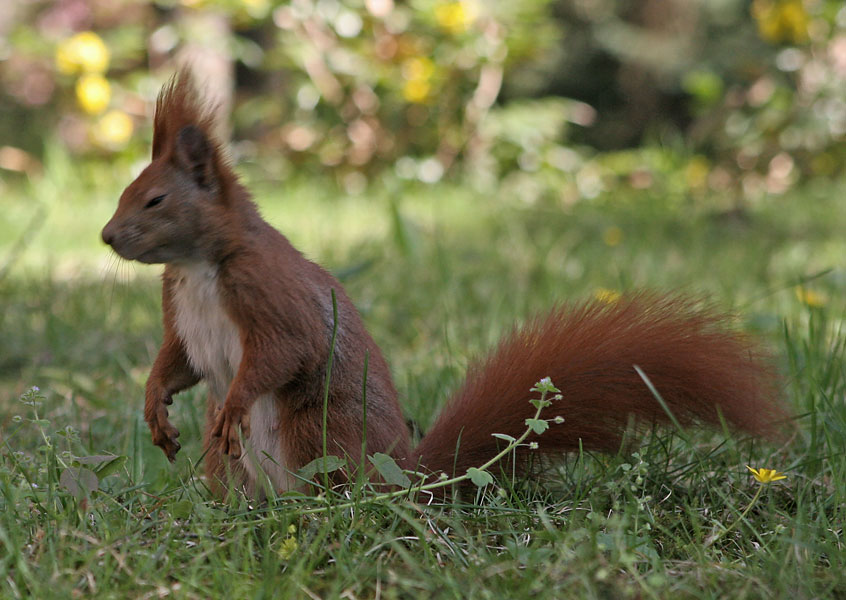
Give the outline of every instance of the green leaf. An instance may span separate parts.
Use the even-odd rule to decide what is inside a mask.
[[[95,455],[93,456],[88,456],[74,457],[74,462],[83,465],[94,465],[97,476],[100,480],[115,472],[123,466],[127,460],[127,456],[109,455]]]
[[[498,439],[504,440],[510,443],[515,442],[516,438],[507,434],[495,433],[494,433],[490,435]]]
[[[493,477],[487,471],[472,467],[467,470],[467,474],[473,483],[478,487],[483,487],[493,483]]]
[[[315,475],[325,473],[331,473],[345,466],[347,461],[336,456],[329,455],[325,457],[320,457],[311,461],[297,471],[297,475],[302,478],[308,480],[312,479]]]
[[[682,89],[696,99],[697,103],[704,107],[710,106],[716,103],[723,96],[724,84],[720,76],[712,71],[700,69],[687,73],[682,79]]]
[[[60,484],[73,496],[79,501],[89,496],[99,485],[99,481],[96,474],[89,469],[82,467],[68,467],[60,474]]]
[[[542,409],[547,407],[551,405],[551,401],[544,399],[530,399],[530,403],[537,409]]]
[[[192,515],[194,511],[194,503],[188,499],[183,499],[172,504],[170,508],[170,512],[173,517],[179,519],[186,519]]]
[[[411,486],[411,480],[405,475],[400,467],[396,463],[393,458],[386,454],[380,453],[376,453],[368,457],[370,461],[375,467],[386,483],[405,488]]]
[[[88,456],[74,457],[74,461],[81,464],[90,465],[98,465],[104,462],[110,461],[118,457],[115,455],[95,455],[93,456]]]
[[[110,475],[116,472],[127,462],[128,458],[127,456],[111,456],[112,460],[106,463],[96,471],[98,478],[101,480]]]
[[[560,390],[555,387],[553,383],[549,377],[544,377],[533,386],[530,391],[542,393],[560,392]]]
[[[295,490],[289,490],[279,494],[279,498],[304,498],[308,496],[302,492]]]
[[[543,419],[530,418],[525,420],[526,426],[530,428],[535,434],[541,434],[548,429],[549,425],[547,421]]]

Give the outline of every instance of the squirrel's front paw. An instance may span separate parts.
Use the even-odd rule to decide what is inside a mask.
[[[145,415],[148,425],[152,434],[153,443],[164,451],[169,461],[174,462],[176,453],[182,448],[177,441],[180,432],[168,421],[168,413],[165,402],[160,402],[154,409]]]
[[[238,431],[239,425],[245,439],[250,437],[249,416],[248,412],[241,407],[224,404],[223,408],[218,411],[213,433],[217,437],[221,437],[221,449],[223,453],[237,459],[241,456],[241,446]]]

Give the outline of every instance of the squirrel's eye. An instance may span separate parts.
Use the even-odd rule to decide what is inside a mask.
[[[151,208],[161,203],[165,197],[165,195],[160,195],[153,198],[146,203],[145,208]]]

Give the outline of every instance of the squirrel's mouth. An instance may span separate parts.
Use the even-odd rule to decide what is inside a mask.
[[[148,264],[154,264],[164,262],[160,257],[163,253],[161,248],[156,247],[149,249],[132,248],[131,244],[121,243],[115,239],[110,245],[114,252],[124,259],[130,261],[136,261]]]
[[[156,247],[145,251],[138,254],[131,259],[146,264],[158,264],[167,262],[165,254],[166,254],[165,249],[160,247]]]
[[[150,264],[165,263],[172,253],[165,245],[159,244],[151,245],[152,240],[149,235],[142,235],[131,228],[127,229],[110,230],[104,229],[103,238],[104,242],[109,245],[116,254],[126,260]]]

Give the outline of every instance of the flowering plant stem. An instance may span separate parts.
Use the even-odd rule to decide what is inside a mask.
[[[749,503],[742,512],[737,520],[736,520],[728,527],[716,535],[705,542],[705,547],[709,547],[733,530],[737,525],[739,523],[743,521],[750,510],[757,502],[764,488],[764,486],[760,484],[755,494]]]
[[[378,494],[364,500],[371,502],[379,502],[408,495],[413,492],[430,491],[466,481],[470,479],[470,475],[466,473],[462,475],[426,484],[419,485],[400,490]],[[512,440],[497,454],[478,468],[479,471],[484,471],[499,461],[522,444],[533,431],[532,427],[527,426],[526,430],[517,438]],[[531,401],[536,407],[536,411],[532,419],[526,421],[534,421],[540,418],[541,411],[551,403],[547,398],[548,393],[552,391],[559,391],[550,386],[536,386],[533,390],[541,391],[541,399]],[[352,508],[358,505],[359,501],[345,503],[302,510],[301,514],[317,514],[325,512],[331,508],[340,509]],[[426,477],[424,475],[420,482],[425,481]]]

